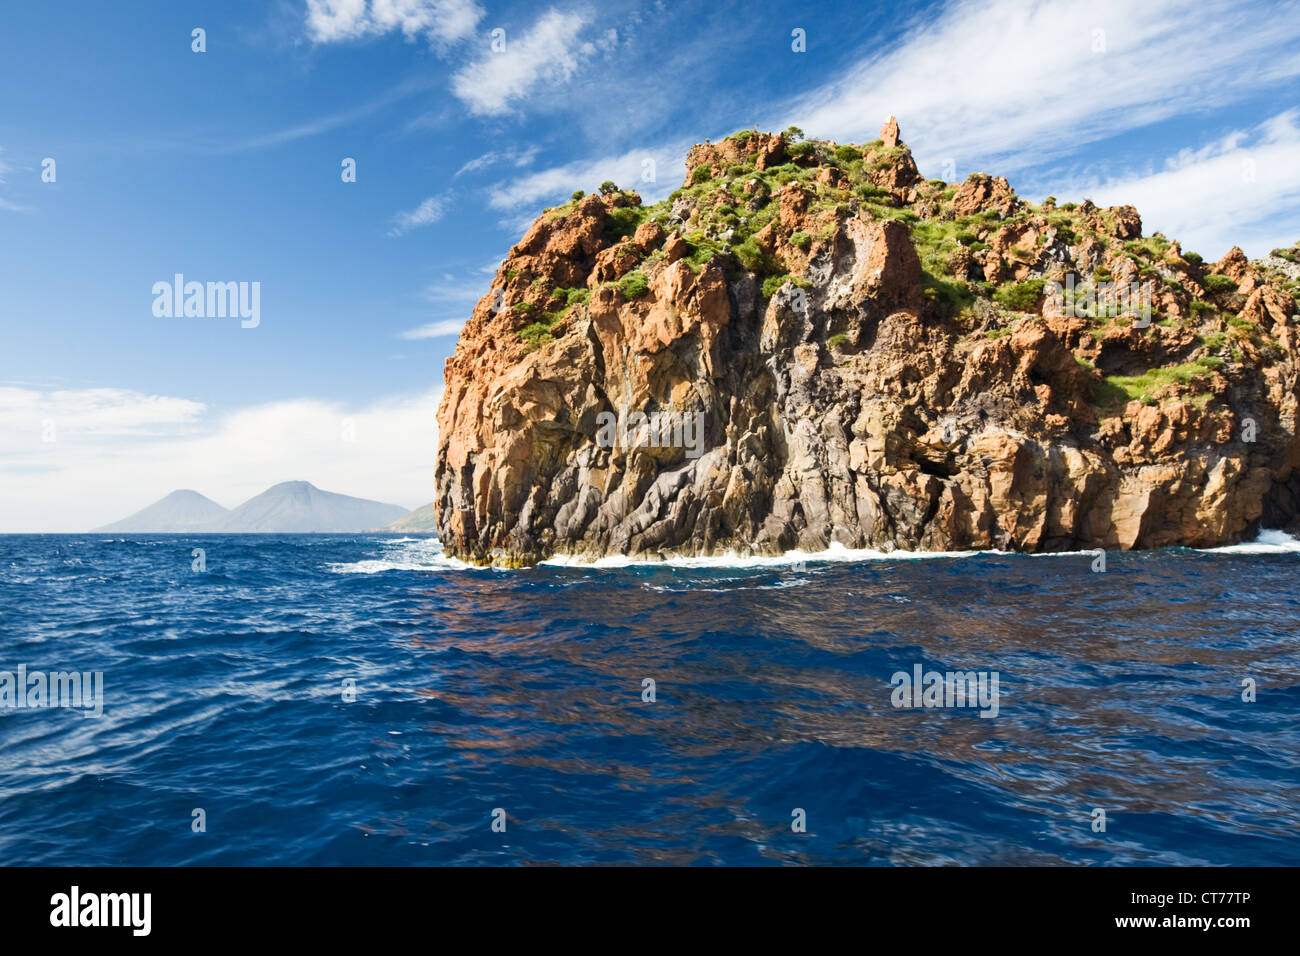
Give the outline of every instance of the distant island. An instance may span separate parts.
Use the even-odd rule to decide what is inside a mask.
[[[427,526],[421,526],[422,516],[431,506],[410,511],[400,506],[324,491],[305,481],[288,481],[277,484],[233,509],[227,509],[194,490],[177,490],[138,512],[117,522],[94,529],[94,533],[354,533],[380,530],[409,531],[429,530]]]
[[[611,182],[542,213],[512,249],[464,327],[446,369],[435,470],[437,525],[448,554],[476,563],[519,567],[553,556],[762,554],[844,547],[940,551],[990,548],[1026,552],[1225,545],[1266,529],[1300,527],[1300,329],[1300,245],[1251,261],[1236,247],[1214,264],[1158,232],[1145,236],[1138,209],[1018,197],[1005,178],[978,172],[956,183],[921,176],[892,116],[874,142],[845,144],[749,130],[689,150],[683,187],[653,207]]]
[[[413,510],[385,526],[383,530],[395,532],[426,533],[436,532],[436,512],[432,503],[430,503]]]

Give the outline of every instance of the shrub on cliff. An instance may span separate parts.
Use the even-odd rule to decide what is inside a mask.
[[[723,253],[723,245],[719,240],[711,238],[702,232],[696,232],[686,237],[688,249],[688,254],[685,260],[692,270],[697,272],[706,264],[716,256]]]
[[[1194,384],[1211,370],[1204,364],[1198,362],[1169,367],[1154,368],[1135,376],[1107,375],[1095,386],[1097,404],[1104,409],[1114,410],[1130,401],[1136,400],[1148,405],[1156,403],[1156,395],[1168,386],[1175,384]]]
[[[882,200],[893,198],[892,193],[887,189],[868,183],[863,183],[856,186],[853,191],[855,196],[863,200],[870,202],[878,202]]]
[[[1202,285],[1212,294],[1217,294],[1235,291],[1237,287],[1237,281],[1225,275],[1215,273],[1205,276]]]
[[[1041,279],[1032,279],[1024,282],[1005,285],[997,289],[994,295],[995,300],[1007,310],[1019,312],[1029,312],[1036,311],[1042,296],[1045,281]]]
[[[791,279],[789,275],[782,274],[770,276],[764,279],[761,289],[762,297],[769,298],[776,294],[782,286]]]
[[[938,304],[951,316],[970,306],[975,301],[975,296],[966,282],[959,280],[949,280],[937,277],[923,269],[922,276],[922,291],[927,300]]]
[[[640,224],[648,217],[649,210],[640,206],[623,206],[608,210],[604,231],[604,236],[610,243],[615,243],[632,235]]]
[[[727,225],[733,225],[737,223],[739,218],[735,209],[731,206],[725,204],[719,204],[713,211],[714,218],[720,223]]]
[[[550,325],[544,322],[533,322],[519,331],[519,335],[530,347],[530,352],[554,340],[550,330]]]
[[[742,242],[731,249],[745,271],[763,274],[771,271],[770,256],[758,245],[753,236],[749,236]]]
[[[628,273],[618,280],[616,285],[622,295],[630,301],[648,292],[648,280],[643,272],[637,270]]]

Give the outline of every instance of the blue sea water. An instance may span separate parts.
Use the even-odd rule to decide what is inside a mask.
[[[434,538],[383,536],[0,536],[0,671],[103,671],[103,715],[95,719],[69,708],[0,708],[0,859],[7,864],[1300,864],[1300,544],[1273,532],[1257,545],[1207,552],[1110,553],[1104,574],[1091,571],[1091,556],[829,554],[806,561],[677,562],[670,565],[545,566],[523,571],[470,570],[444,558]],[[994,719],[969,708],[895,708],[891,675],[922,668],[998,672],[1001,701]],[[1257,683],[1256,701],[1241,699],[1245,678]],[[1095,809],[1106,810],[1106,831],[1094,831]],[[806,833],[791,829],[796,809],[806,816]],[[207,570],[195,571],[193,549],[202,547]],[[495,809],[504,810],[505,833],[491,827]],[[644,679],[654,680],[655,701],[643,701]]]

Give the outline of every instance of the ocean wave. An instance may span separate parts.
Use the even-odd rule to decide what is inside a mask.
[[[0,850],[13,865],[547,865],[784,864],[1299,865],[1300,796],[1290,755],[1300,750],[1300,696],[1296,692],[1294,557],[1203,555],[1181,547],[1118,558],[1137,573],[1090,576],[1086,551],[1063,563],[984,553],[927,563],[841,549],[764,559],[746,570],[697,560],[698,569],[464,571],[427,537],[230,535],[209,540],[206,573],[191,571],[189,544],[126,546],[108,556],[90,538],[0,537],[0,590],[8,642],[0,670],[103,672],[100,718],[52,708],[0,708]],[[890,675],[915,668],[998,672],[1001,712],[984,721],[971,709],[894,708]],[[239,840],[156,839],[159,819],[186,827],[197,804]],[[1080,792],[1128,820],[1124,839],[1098,841],[1078,815]],[[1266,703],[1243,707],[1231,675],[1251,676],[1269,690]],[[508,809],[510,842],[488,833],[487,808]],[[808,833],[786,839],[793,807],[808,809]],[[1298,549],[1291,539],[1265,534],[1255,545]],[[1132,826],[1140,814],[1178,826]]]
[[[1279,530],[1263,530],[1254,541],[1215,548],[1197,550],[1207,553],[1228,554],[1277,554],[1300,553],[1300,539]]]
[[[617,555],[591,559],[573,556],[557,556],[541,563],[546,566],[593,568],[658,567],[689,568],[752,568],[779,567],[811,563],[851,563],[881,560],[915,560],[971,557],[981,554],[999,554],[1003,552],[957,551],[933,552],[900,550],[852,549],[834,542],[828,549],[814,552],[792,550],[780,555],[742,555],[734,551],[712,556],[676,556],[665,558],[635,557]]]
[[[382,554],[378,557],[349,562],[327,564],[326,569],[333,573],[346,574],[372,574],[390,571],[441,571],[474,570],[475,566],[445,555],[441,541],[433,538],[401,538],[392,540],[376,539]]]
[[[644,556],[611,555],[593,558],[560,554],[540,563],[544,567],[597,570],[651,568],[739,570],[795,568],[811,564],[846,564],[871,562],[958,559],[988,557],[1085,558],[1096,554],[1095,550],[1043,552],[1026,554],[995,549],[951,551],[928,551],[856,549],[834,543],[822,551],[791,550],[780,555],[742,555],[733,551],[721,555],[652,557]],[[334,573],[372,574],[388,571],[481,571],[486,569],[444,554],[441,540],[426,537],[392,539],[373,539],[382,553],[377,557],[326,566]],[[1300,540],[1281,531],[1264,530],[1254,541],[1216,548],[1198,550],[1204,553],[1239,554],[1273,554],[1300,553]]]
[[[737,579],[724,579],[720,582],[714,581],[709,583],[728,585],[724,587],[703,587],[694,582],[669,585],[642,584],[643,589],[666,593],[705,593],[709,592],[730,594],[737,591],[758,590],[780,590],[790,588],[804,587],[812,582],[809,577],[798,577],[774,582],[770,584],[750,585],[734,585],[729,583]]]

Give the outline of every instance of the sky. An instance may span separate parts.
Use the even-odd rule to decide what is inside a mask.
[[[609,178],[656,201],[680,185],[688,146],[746,128],[801,127],[809,137],[864,143],[894,113],[924,175],[955,181],[979,170],[1006,176],[1024,197],[1136,204],[1148,233],[1158,229],[1212,260],[1238,244],[1252,257],[1300,240],[1300,3],[1144,0],[903,2],[489,2],[485,0],[280,0],[111,4],[87,1],[9,5],[0,46],[0,532],[76,532],[118,519],[178,488],[194,488],[230,508],[279,481],[305,479],[325,489],[413,507],[432,501],[436,406],[456,334],[512,244],[540,211]],[[258,284],[257,318],[166,315],[154,285],[185,281]]]

